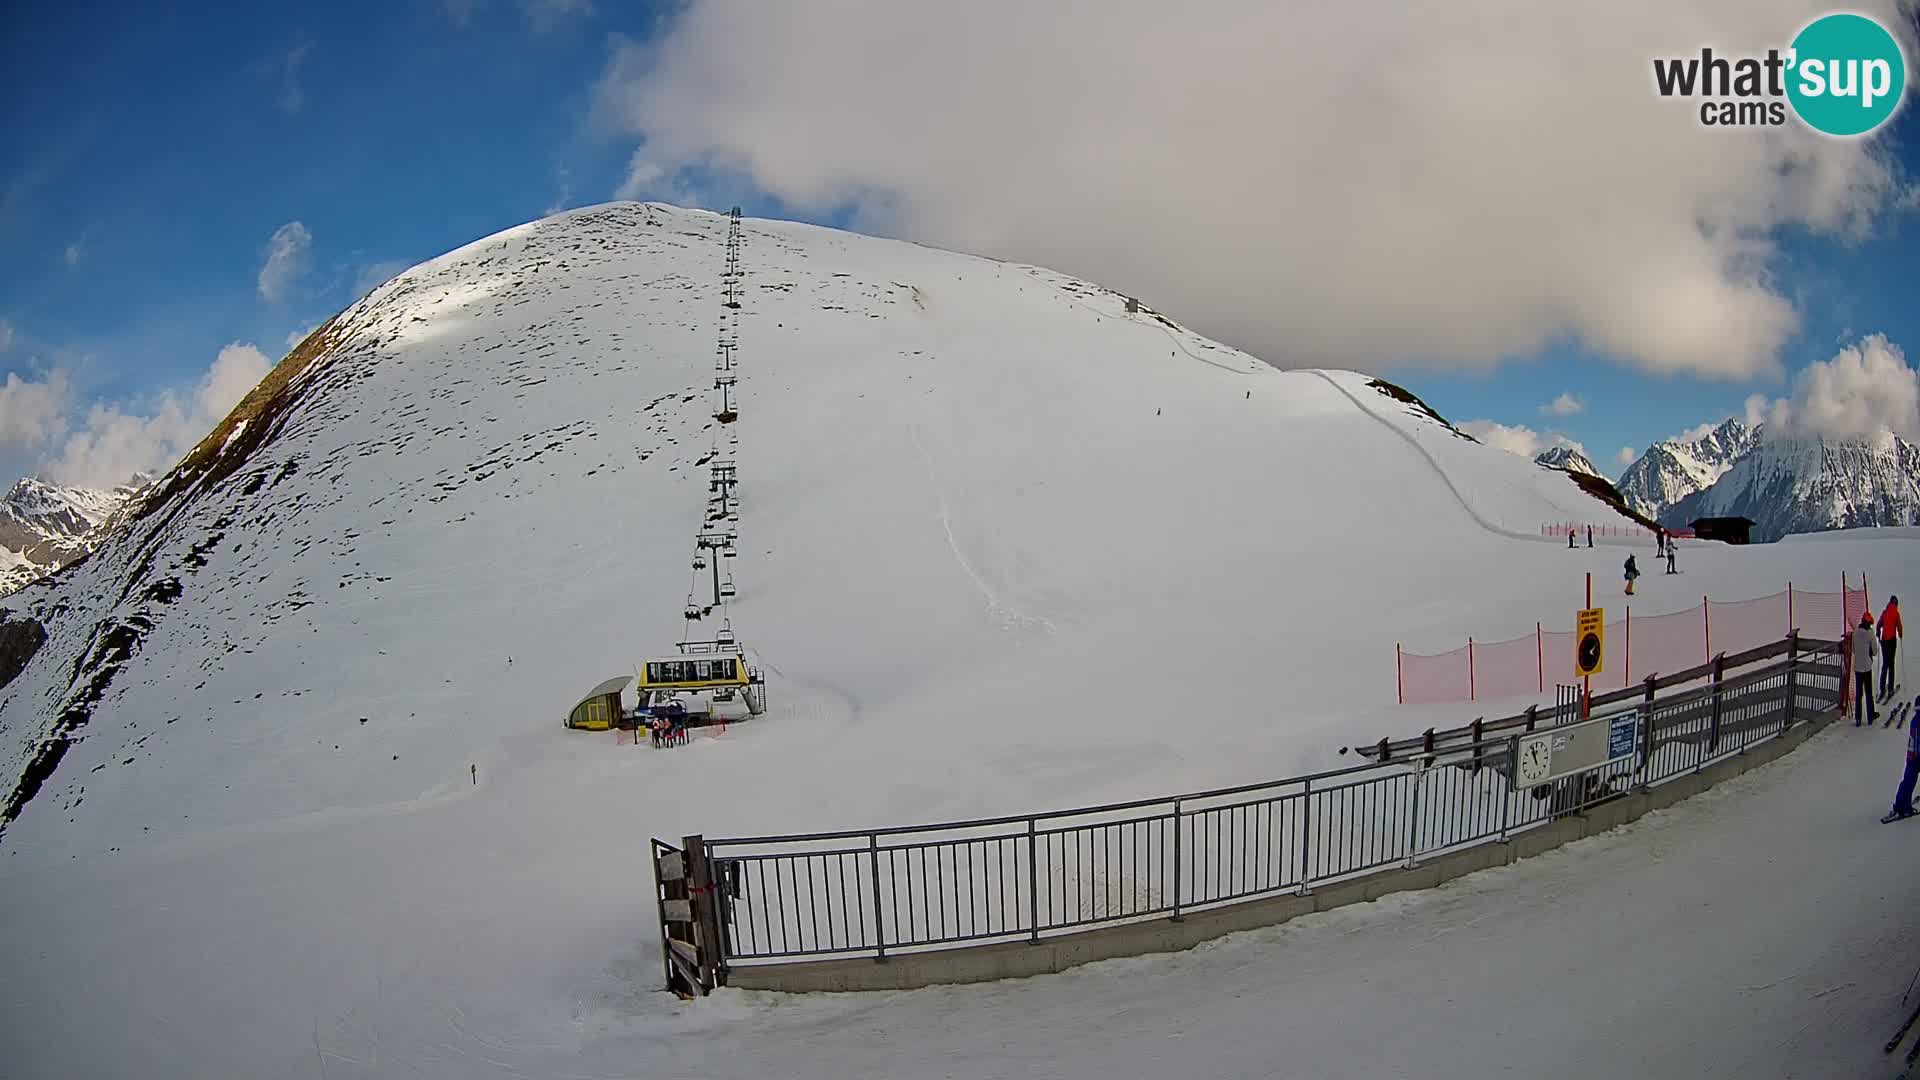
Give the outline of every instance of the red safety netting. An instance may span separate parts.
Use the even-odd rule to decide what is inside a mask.
[[[1850,587],[1846,590],[1844,604],[1845,609],[1844,624],[1849,630],[1857,627],[1863,616],[1870,614],[1870,602],[1865,587],[1857,589]]]
[[[1538,643],[1532,634],[1524,638],[1489,644],[1474,643],[1474,690],[1476,699],[1491,699],[1538,694],[1542,685],[1539,662],[1541,655]]]
[[[1734,602],[1709,601],[1710,623],[1712,630],[1711,652],[1734,654],[1777,641],[1792,629],[1788,616],[1787,596],[1784,592],[1770,596]]]
[[[1738,653],[1779,640],[1796,628],[1810,637],[1837,638],[1868,610],[1867,589],[1848,586],[1843,594],[1794,589],[1741,601],[1704,601],[1690,608],[1660,615],[1639,615],[1626,608],[1621,619],[1607,624],[1606,665],[1594,681],[1595,687],[1624,687],[1656,674],[1668,674],[1709,663],[1714,655]],[[1575,683],[1575,634],[1571,631],[1544,631],[1501,642],[1474,642],[1440,655],[1423,655],[1397,650],[1400,701],[1411,704],[1494,699],[1541,694],[1553,686]]]
[[[1643,681],[1650,675],[1675,672],[1698,666],[1709,661],[1706,612],[1702,605],[1663,615],[1633,618],[1628,672],[1622,673],[1631,681]]]
[[[1793,625],[1806,634],[1823,638],[1836,637],[1847,628],[1845,594],[1838,592],[1819,592],[1793,588],[1790,592]]]
[[[1596,524],[1581,522],[1563,521],[1541,524],[1540,536],[1563,539],[1572,531],[1579,543],[1584,544],[1589,527],[1594,538],[1619,538],[1652,539],[1655,533],[1641,526],[1628,524]]]
[[[1428,703],[1472,700],[1473,694],[1468,646],[1463,646],[1450,652],[1431,656],[1423,656],[1402,653],[1399,660],[1402,703]]]
[[[1541,635],[1545,686],[1549,688],[1561,685],[1570,685],[1576,681],[1575,662],[1577,647],[1577,635],[1570,631],[1547,631]]]

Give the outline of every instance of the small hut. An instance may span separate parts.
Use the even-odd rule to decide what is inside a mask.
[[[620,722],[622,715],[621,695],[634,676],[624,675],[599,683],[571,709],[564,722],[566,727],[599,731],[608,730]]]
[[[1696,538],[1704,540],[1716,540],[1731,544],[1750,544],[1750,533],[1754,522],[1746,517],[1730,516],[1726,517],[1703,517],[1692,521],[1689,526]]]

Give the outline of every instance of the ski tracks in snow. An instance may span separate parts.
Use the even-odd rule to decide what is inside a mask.
[[[975,568],[962,549],[953,531],[950,508],[939,479],[934,460],[919,436],[917,424],[909,424],[909,435],[927,472],[929,484],[937,504],[940,520],[947,545],[958,566],[985,599],[989,616],[1005,630],[1038,629],[1050,634],[1055,629],[1052,623],[1043,617],[1029,614],[1002,603],[993,587]]]

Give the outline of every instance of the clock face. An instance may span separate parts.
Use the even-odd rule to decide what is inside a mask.
[[[1540,783],[1549,775],[1551,764],[1551,735],[1544,734],[1522,740],[1519,745],[1516,766],[1516,783],[1523,786]]]

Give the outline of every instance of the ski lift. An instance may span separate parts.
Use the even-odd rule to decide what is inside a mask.
[[[731,546],[721,549],[721,554],[726,558],[736,558],[738,554],[737,549]]]
[[[688,603],[684,611],[684,618],[688,621],[697,621],[701,616],[700,610],[691,603]]]
[[[704,555],[696,554],[692,561],[692,568],[695,570],[703,570],[707,568],[707,562]]]
[[[719,590],[719,595],[723,598],[731,598],[737,595],[736,588],[733,581],[729,580],[722,583]]]

